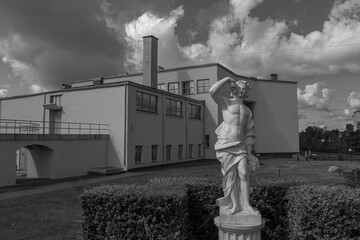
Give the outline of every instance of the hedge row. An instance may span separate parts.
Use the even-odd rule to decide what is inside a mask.
[[[333,240],[341,240],[360,239],[360,188],[351,188],[344,186],[305,185],[290,189],[286,197],[289,201],[288,208],[290,239],[295,240],[305,239],[310,240],[320,239]]]
[[[214,200],[222,196],[221,179],[193,178],[157,178],[144,185],[126,185],[102,186],[86,191],[81,197],[84,221],[83,225],[84,239],[184,239],[209,240],[218,238],[217,229],[213,222],[214,217],[218,216],[218,207]],[[322,186],[307,186],[297,182],[271,181],[267,180],[253,182],[254,191],[251,196],[252,205],[258,208],[266,222],[265,226],[262,231],[262,240],[275,239],[351,239],[360,236],[359,226],[353,227],[354,223],[360,221],[360,189],[353,189],[343,186],[330,187]]]
[[[351,186],[352,187],[360,187],[360,169],[358,168],[356,169],[354,169],[348,172],[343,172],[342,174],[343,176],[346,180],[347,185]]]

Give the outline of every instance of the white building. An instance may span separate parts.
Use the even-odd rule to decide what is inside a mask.
[[[108,124],[111,131],[107,157],[107,166],[122,168],[126,170],[148,166],[200,159],[216,159],[213,147],[216,141],[215,129],[222,121],[222,115],[219,109],[208,93],[210,86],[220,79],[228,76],[238,80],[243,79],[249,82],[252,88],[250,97],[245,103],[252,109],[256,125],[255,128],[257,139],[255,146],[256,153],[263,154],[290,154],[299,152],[298,126],[296,82],[278,80],[277,75],[273,74],[270,80],[258,79],[239,75],[217,63],[159,70],[157,63],[157,38],[148,35],[144,40],[144,68],[143,73],[130,74],[74,82],[70,85],[64,85],[61,90],[23,96],[17,96],[0,99],[0,119],[36,120],[45,122],[49,121],[53,126],[62,122],[87,122]],[[62,130],[58,130],[55,126],[52,134],[60,134]]]

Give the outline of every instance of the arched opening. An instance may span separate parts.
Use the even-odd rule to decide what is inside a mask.
[[[53,159],[52,160],[53,150],[47,146],[35,144],[30,144],[32,145],[27,145],[23,147],[16,150],[16,177],[17,175],[16,184],[27,182],[34,180],[39,180],[43,179],[50,178],[52,173]]]

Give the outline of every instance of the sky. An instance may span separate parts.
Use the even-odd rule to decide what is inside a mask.
[[[29,94],[58,89],[65,83],[104,76],[114,76],[126,72],[130,73],[141,72],[142,62],[142,36],[153,35],[159,39],[159,65],[166,68],[218,62],[240,75],[262,78],[269,78],[270,73],[277,73],[280,80],[293,81],[297,82],[297,92],[299,116],[299,130],[304,130],[308,125],[343,130],[347,124],[352,123],[352,114],[360,108],[360,0],[205,0],[78,0],[0,0],[0,97]]]

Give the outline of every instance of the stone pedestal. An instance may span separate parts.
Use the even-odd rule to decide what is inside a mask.
[[[224,214],[220,212],[220,215],[214,219],[214,222],[218,228],[219,232],[219,240],[261,240],[261,230],[264,226],[264,222],[261,217],[261,215],[254,215],[246,213],[239,213],[231,215]]]

